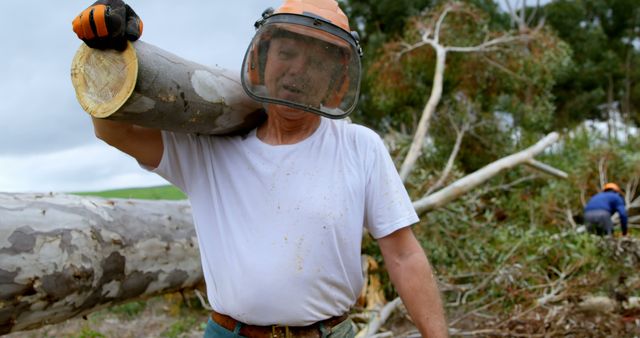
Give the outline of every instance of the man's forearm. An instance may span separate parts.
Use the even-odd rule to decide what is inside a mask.
[[[448,332],[439,291],[428,260],[422,248],[409,227],[405,227],[396,231],[389,235],[378,239],[381,251],[392,282],[398,291],[410,315],[423,337],[435,338],[448,337]]]
[[[436,281],[429,263],[424,253],[420,252],[408,257],[407,262],[400,267],[405,271],[400,274],[406,276],[397,282],[397,289],[411,317],[424,337],[448,337],[448,331],[441,298]]]
[[[423,337],[448,337],[448,332],[444,312],[440,295],[435,278],[432,273],[430,265],[425,255],[420,248],[420,252],[415,252],[408,256],[403,257],[401,261],[393,262],[387,262],[387,266],[392,280],[412,319],[421,333]]]

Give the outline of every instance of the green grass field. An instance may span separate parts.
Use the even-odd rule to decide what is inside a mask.
[[[186,199],[186,195],[173,185],[167,185],[163,186],[140,188],[134,188],[111,190],[95,192],[88,192],[72,193],[76,195],[89,196],[95,196],[107,198],[126,198],[135,199],[158,200],[181,200]]]

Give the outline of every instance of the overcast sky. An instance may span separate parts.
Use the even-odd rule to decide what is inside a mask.
[[[75,98],[75,93],[70,80],[70,67],[73,56],[81,43],[71,29],[71,20],[93,1],[61,1],[45,4],[37,0],[2,1],[1,9],[4,14],[0,24],[0,173],[0,192],[67,192],[99,190],[167,184],[164,180],[141,169],[134,160],[94,138],[89,115],[82,110]],[[129,0],[130,4],[144,21],[143,40],[192,61],[207,65],[217,65],[232,70],[239,70],[245,50],[254,32],[253,24],[266,7],[279,5],[280,0],[255,0],[221,1],[215,0],[141,1]]]
[[[140,168],[134,160],[94,138],[89,116],[77,103],[70,79],[70,63],[81,42],[71,30],[72,19],[93,1],[60,1],[44,5],[41,0],[2,1],[1,9],[4,14],[0,26],[0,192],[68,192],[89,191],[168,184],[163,179]],[[128,0],[144,22],[143,40],[189,60],[206,65],[217,65],[230,70],[238,71],[246,48],[254,32],[253,24],[265,8],[278,6],[282,0],[248,0],[228,1],[210,0],[152,1]]]

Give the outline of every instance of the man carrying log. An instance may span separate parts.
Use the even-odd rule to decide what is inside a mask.
[[[209,301],[214,310],[205,332],[205,337],[328,337],[354,337],[354,327],[347,315],[363,286],[361,263],[361,241],[365,227],[378,242],[392,281],[420,332],[424,337],[446,337],[447,331],[440,295],[428,261],[410,227],[418,218],[392,161],[379,136],[369,129],[339,119],[348,115],[356,106],[360,83],[360,49],[357,34],[350,32],[347,18],[334,0],[287,0],[276,10],[266,10],[256,25],[257,31],[246,53],[241,75],[244,89],[251,98],[263,103],[267,114],[267,120],[244,136],[208,136],[161,131],[108,120],[92,118],[97,137],[133,157],[143,166],[167,179],[187,194],[192,207]],[[103,0],[95,3],[74,20],[74,32],[91,47],[118,49],[141,36],[142,23],[132,9],[119,0]]]

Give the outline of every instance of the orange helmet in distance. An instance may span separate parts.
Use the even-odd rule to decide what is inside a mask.
[[[615,183],[609,182],[604,185],[603,188],[604,191],[608,190],[612,190],[620,194],[623,194],[623,192],[619,186]]]
[[[257,31],[244,56],[241,79],[243,87],[249,96],[260,102],[283,105],[333,118],[343,118],[355,109],[360,89],[361,68],[360,59],[362,52],[357,33],[350,31],[347,17],[334,0],[286,0],[277,10],[267,9],[255,25]]]

